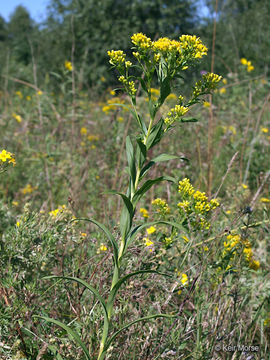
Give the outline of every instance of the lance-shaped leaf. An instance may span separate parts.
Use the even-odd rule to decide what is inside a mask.
[[[144,228],[156,225],[161,224],[169,225],[178,229],[186,234],[187,232],[187,231],[182,225],[171,221],[160,220],[158,221],[148,222],[141,225],[136,226],[130,233],[128,236],[127,241],[127,246],[132,242],[137,234],[141,232]]]
[[[80,346],[83,351],[85,355],[86,359],[91,360],[91,358],[87,348],[80,338],[80,337],[77,332],[65,324],[59,321],[48,317],[35,315],[34,317],[36,317],[42,319],[46,321],[54,324],[60,327],[66,331],[70,337],[74,339],[76,343]]]
[[[134,207],[141,198],[153,185],[165,180],[173,182],[175,182],[175,179],[171,177],[166,176],[162,176],[155,179],[151,179],[146,181],[135,193],[132,200]]]
[[[85,281],[79,278],[67,276],[63,276],[51,275],[42,278],[46,280],[54,279],[67,280],[76,282],[81,285],[82,285],[92,292],[95,296],[102,306],[105,318],[108,318],[106,305],[105,301],[96,289],[89,284]]]
[[[137,138],[136,141],[137,141],[136,154],[137,165],[140,169],[141,168],[145,161],[147,153],[147,150],[145,145],[140,138]]]
[[[169,76],[168,76],[161,82],[160,95],[160,96],[158,100],[159,107],[163,104],[166,99],[171,92],[170,81],[171,81]]]
[[[121,196],[122,199],[124,203],[124,206],[121,213],[120,220],[120,229],[122,237],[125,237],[126,235],[129,231],[132,223],[132,219],[134,214],[134,209],[132,204],[128,197],[122,193],[115,191],[111,191],[111,190],[106,193],[116,194],[120,196]]]
[[[133,146],[132,144],[129,136],[127,136],[126,141],[126,151],[128,164],[130,177],[131,177],[132,186],[133,188],[135,183],[136,177],[136,169],[134,151]]]
[[[161,139],[163,133],[162,129],[163,125],[164,122],[162,118],[152,127],[151,131],[146,143],[146,146],[148,150],[157,144]]]
[[[148,321],[152,319],[161,318],[167,318],[169,319],[174,318],[178,316],[178,314],[171,314],[173,315],[165,314],[153,314],[155,315],[151,315],[140,318],[129,323],[124,326],[113,334],[109,340],[107,342],[104,348],[104,351],[106,351],[115,338],[123,331],[133,325],[140,322],[144,321]]]
[[[193,117],[189,118],[183,118],[179,121],[184,122],[197,122],[199,121],[195,118],[191,118]]]
[[[96,225],[104,232],[113,248],[114,260],[117,265],[118,263],[118,246],[116,241],[112,234],[107,228],[106,226],[99,222],[93,219],[82,218],[78,218],[71,221],[87,221],[95,224]]]
[[[154,158],[145,165],[143,169],[142,169],[140,173],[140,177],[143,177],[148,171],[152,166],[159,162],[170,161],[168,160],[179,159],[185,159],[183,158],[178,156],[166,154],[162,154]]]

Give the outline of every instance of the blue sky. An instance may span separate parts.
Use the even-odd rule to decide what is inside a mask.
[[[46,6],[48,5],[49,1],[50,0],[0,0],[0,15],[6,20],[8,20],[11,14],[18,5],[23,5],[29,12],[31,16],[36,22],[40,22],[45,19],[46,11]]]

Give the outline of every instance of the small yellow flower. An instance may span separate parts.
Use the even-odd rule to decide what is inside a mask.
[[[145,244],[146,247],[149,247],[149,251],[151,252],[153,251],[153,247],[154,243],[148,238],[147,237],[143,238],[143,240]]]
[[[206,245],[204,248],[205,253],[206,252],[210,250],[209,249]]]
[[[268,133],[269,132],[268,128],[262,127],[261,128],[261,132],[264,133]]]
[[[231,214],[231,210],[227,210],[226,213],[227,214]]]
[[[203,105],[205,108],[209,108],[211,106],[210,102],[206,101],[204,101]]]
[[[21,100],[23,97],[23,96],[21,92],[22,91],[16,91],[15,93]]]
[[[8,159],[8,164],[11,163],[14,165],[12,166],[16,165],[16,163],[15,158],[13,154],[9,152],[4,149],[0,152],[0,161],[2,162],[6,162]]]
[[[116,93],[114,90],[111,90],[110,93],[113,97]]]
[[[142,217],[147,218],[149,217],[149,213],[148,213],[147,209],[143,208],[140,208],[140,213]]]
[[[248,62],[246,58],[241,58],[240,62],[241,62],[242,65],[247,65]]]
[[[72,63],[71,62],[66,60],[65,63],[65,67],[68,71],[72,71],[73,69]]]
[[[117,121],[120,122],[120,123],[124,121],[124,118],[120,116],[118,118],[117,116]]]
[[[260,267],[260,262],[257,260],[253,260],[249,263],[249,267],[254,270],[257,271]]]
[[[107,251],[107,249],[106,244],[105,246],[102,242],[101,245],[99,249],[101,251]]]
[[[83,126],[80,130],[81,135],[86,135],[87,133],[87,129],[84,127]]]
[[[31,184],[27,184],[21,191],[24,195],[29,194],[36,190],[38,188],[36,187],[32,187],[32,186]]]
[[[186,236],[182,236],[182,237],[187,244],[189,241],[189,240]]]
[[[56,217],[59,212],[59,209],[55,209],[55,210],[49,212],[49,215],[55,217]]]
[[[156,232],[156,228],[153,226],[150,227],[146,229],[146,230],[149,235],[155,233]]]
[[[243,183],[241,185],[243,189],[246,189],[244,190],[248,189],[248,185],[247,185]]]
[[[18,201],[12,201],[12,205],[14,206],[18,206],[19,205]]]
[[[265,197],[262,197],[260,200],[260,202],[265,203],[270,203],[270,199]]]
[[[221,94],[225,94],[226,92],[226,88],[223,87],[219,89],[219,93]]]
[[[17,227],[21,226],[20,225],[20,221],[17,221],[16,224]]]
[[[14,119],[16,119],[17,122],[20,123],[22,122],[22,117],[21,116],[14,113],[12,115]]]
[[[29,96],[26,96],[26,100],[29,101],[31,100],[31,96],[27,95]]]
[[[87,233],[82,232],[79,234],[83,237],[86,237],[87,235]]]
[[[227,83],[227,79],[223,79],[222,81],[225,86]]]
[[[37,90],[37,95],[41,96],[43,93],[40,89],[38,92]]]
[[[184,273],[182,273],[181,276],[181,280],[180,280],[183,285],[185,286],[188,282],[188,276]]]

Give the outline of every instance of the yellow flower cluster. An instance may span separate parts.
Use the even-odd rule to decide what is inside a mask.
[[[152,201],[152,203],[153,207],[157,210],[156,211],[164,215],[170,213],[170,209],[168,205],[165,200],[164,200],[160,198],[157,198]]]
[[[209,93],[210,90],[214,90],[217,86],[218,82],[222,79],[222,76],[220,76],[214,73],[208,73],[203,75],[202,80],[201,80],[197,82],[196,83],[193,89],[193,95],[195,98],[202,94]]]
[[[247,72],[250,72],[254,70],[254,66],[252,65],[251,61],[249,61],[245,58],[241,58],[240,62],[241,62],[242,65],[246,66]]]
[[[5,162],[7,162],[7,164],[13,163],[12,164],[14,165],[12,166],[16,165],[16,163],[15,158],[13,154],[9,152],[4,149],[0,152],[0,165]]]
[[[65,63],[65,67],[68,71],[72,71],[73,69],[72,63],[71,62],[66,60]]]
[[[233,256],[234,255],[236,254],[236,248],[237,250],[240,246],[240,245],[244,246],[243,252],[245,259],[247,262],[250,268],[254,270],[258,270],[260,266],[260,262],[259,261],[254,259],[253,254],[253,253],[250,241],[247,239],[242,239],[240,235],[235,234],[231,234],[227,236],[227,241],[224,242],[224,248],[223,255],[224,257],[227,253],[232,251]]]
[[[189,215],[193,213],[199,215],[199,219],[195,220],[194,224],[196,224],[196,221],[199,220],[199,227],[202,229],[209,229],[210,225],[203,216],[204,216],[211,211],[215,209],[220,205],[216,199],[213,199],[209,201],[207,197],[204,192],[195,191],[194,187],[190,184],[190,180],[187,178],[182,179],[184,180],[179,181],[178,191],[183,199],[183,201],[178,203],[177,207],[178,206],[182,214]]]
[[[182,196],[189,195],[189,196],[192,195],[195,191],[193,187],[190,183],[190,180],[187,178],[182,179],[184,180],[179,181],[179,185],[178,190],[179,192]]]
[[[107,52],[107,53],[110,58],[109,63],[114,66],[122,66],[125,62],[126,54],[121,50],[116,50],[118,51],[112,50],[110,51]]]
[[[21,100],[23,97],[23,96],[21,92],[22,91],[16,91],[15,93]]]
[[[107,100],[107,104],[102,107],[102,111],[106,113],[107,115],[110,111],[114,111],[118,109],[117,105],[113,105],[116,104],[123,104],[125,103],[124,100],[123,100],[118,97],[114,97],[116,98],[109,99]],[[124,109],[125,111],[125,108]]]
[[[118,79],[124,86],[127,92],[132,96],[134,96],[135,95],[137,90],[136,90],[134,81],[128,81],[122,74]]]
[[[12,115],[14,119],[16,119],[17,122],[20,123],[22,122],[22,117],[20,115],[13,113]]]
[[[200,39],[194,35],[193,36],[189,35],[182,35],[180,38],[180,44],[183,51],[188,53],[188,55],[194,58],[201,58],[205,55],[207,55],[207,51],[208,51],[207,47],[204,45]]]
[[[136,33],[131,36],[131,39],[132,43],[140,49],[142,50],[146,50],[152,47],[152,42],[150,38],[149,38],[145,35],[141,33]]]
[[[149,217],[149,213],[148,213],[147,209],[143,208],[140,208],[140,213],[142,217],[147,218]]]
[[[32,186],[31,184],[27,184],[21,191],[24,195],[29,194],[36,190],[38,188],[36,187],[32,187]]]
[[[187,113],[189,109],[190,108],[180,105],[176,105],[174,108],[170,109],[169,114],[168,112],[166,119],[165,117],[164,121],[166,125],[171,125],[177,120]]]
[[[49,212],[49,215],[53,217],[57,217],[58,214],[62,213],[66,210],[66,206],[65,205],[61,205],[63,206],[60,206],[56,209]]]
[[[146,229],[146,230],[148,234],[149,235],[150,235],[156,232],[156,228],[154,226],[150,226],[150,227]]]
[[[166,37],[163,38],[161,38],[154,42],[153,43],[153,50],[155,51],[159,51],[162,53],[173,52],[177,52],[177,50],[180,54],[181,50],[181,43],[175,40],[171,40]]]
[[[164,37],[160,38],[153,42],[145,35],[141,33],[133,34],[131,38],[133,44],[137,47],[139,51],[144,51],[150,49],[152,49],[154,53],[154,61],[159,62],[160,58],[160,54],[167,59],[168,55],[174,55],[181,59],[177,59],[177,65],[180,65],[182,60],[183,56],[187,59],[194,58],[202,58],[202,56],[207,54],[207,49],[200,39],[194,35],[182,35],[179,39],[179,41],[168,39],[170,38]],[[138,58],[140,57],[140,53],[134,51],[133,55]],[[187,66],[184,67],[187,68]]]
[[[154,243],[147,237],[143,238],[143,240],[145,244],[146,247],[149,247],[149,251],[151,252],[153,251],[153,247]]]

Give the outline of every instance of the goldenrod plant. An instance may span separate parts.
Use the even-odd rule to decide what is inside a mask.
[[[130,111],[137,124],[137,132],[126,137],[126,151],[128,179],[128,189],[124,192],[110,190],[111,194],[119,195],[123,201],[123,206],[119,222],[119,239],[106,227],[98,221],[91,219],[75,219],[74,221],[84,220],[96,224],[107,237],[107,244],[102,244],[105,248],[110,247],[113,253],[113,273],[110,290],[107,299],[103,297],[99,291],[90,284],[79,278],[67,276],[50,276],[45,279],[54,279],[59,278],[76,282],[89,290],[96,297],[103,309],[104,324],[98,357],[98,360],[103,360],[118,334],[134,324],[156,318],[170,318],[178,315],[159,313],[146,316],[135,320],[119,329],[115,333],[111,334],[114,305],[120,287],[124,286],[127,280],[141,274],[154,273],[163,276],[169,276],[156,270],[140,270],[126,274],[123,265],[123,259],[127,255],[129,247],[135,239],[137,235],[143,233],[147,227],[147,235],[154,234],[157,223],[169,226],[185,235],[188,230],[179,222],[175,222],[162,219],[152,222],[145,222],[140,225],[134,225],[134,218],[139,202],[143,197],[154,185],[165,181],[176,182],[174,178],[165,175],[155,178],[145,180],[147,174],[154,165],[174,159],[181,159],[177,156],[163,153],[153,158],[149,158],[149,151],[162,141],[163,137],[168,136],[176,125],[198,121],[191,117],[186,117],[192,106],[198,103],[203,103],[202,95],[209,94],[216,88],[222,76],[212,73],[207,73],[202,76],[191,89],[190,99],[186,99],[179,93],[177,103],[164,117],[160,111],[166,99],[172,92],[173,81],[178,78],[189,68],[196,65],[201,58],[207,54],[207,48],[197,36],[183,35],[177,41],[164,38],[153,41],[141,32],[131,36],[133,60],[128,60],[126,54],[121,50],[108,50],[109,62],[119,73],[118,79],[124,92],[128,95],[132,107]],[[220,204],[215,200],[208,200],[204,193],[194,190],[187,178],[179,182],[179,190],[184,200],[178,205],[182,218],[182,224],[187,216],[191,219],[195,229],[209,228],[205,214],[213,210]],[[52,318],[41,317],[46,320],[60,326],[69,333],[82,349],[87,359],[92,359],[91,355],[77,333],[65,324]],[[139,113],[136,102],[139,83],[147,97],[150,120],[146,121],[146,114]],[[170,211],[166,202],[161,199],[156,199],[153,203],[163,216]],[[158,81],[159,97],[153,96],[154,81]],[[186,274],[180,273],[183,286],[188,280]],[[146,220],[148,215],[147,209],[141,208],[140,212]],[[151,246],[152,241],[145,237],[145,246]],[[117,106],[127,106],[118,102]],[[165,241],[170,245],[170,238]]]

